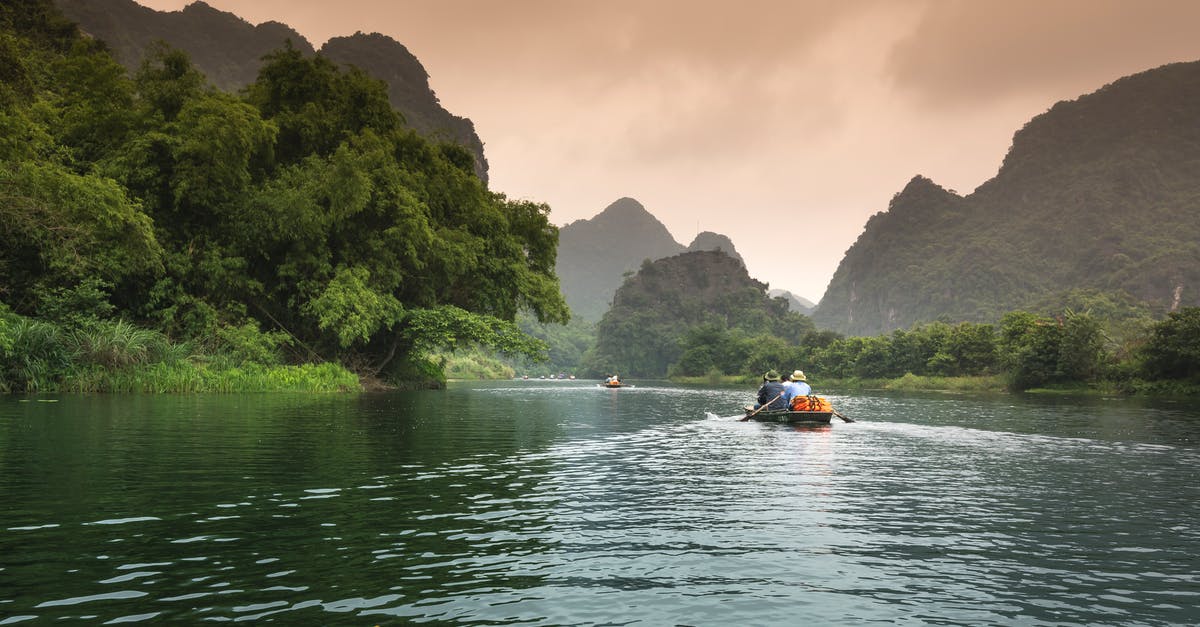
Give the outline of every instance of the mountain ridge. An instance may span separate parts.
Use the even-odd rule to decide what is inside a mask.
[[[938,319],[991,322],[1007,311],[1065,298],[1073,290],[1088,289],[1133,296],[1162,309],[1200,303],[1200,137],[1200,61],[1167,65],[1122,78],[1074,100],[1059,102],[1018,129],[997,175],[962,197],[921,176],[914,177],[891,201],[887,210],[873,215],[844,257],[812,316],[818,325],[845,333],[871,335]]]

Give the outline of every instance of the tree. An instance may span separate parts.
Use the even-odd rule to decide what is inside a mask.
[[[1194,379],[1200,376],[1200,307],[1186,307],[1167,315],[1166,319],[1154,325],[1151,330],[1150,338],[1142,349],[1143,371],[1149,379]]]

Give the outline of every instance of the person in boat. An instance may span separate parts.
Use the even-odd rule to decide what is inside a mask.
[[[757,410],[765,404],[767,405],[766,410],[779,410],[786,409],[788,406],[784,399],[786,390],[779,374],[776,370],[771,370],[763,375],[764,382],[759,389],[757,397],[757,402],[752,409]]]
[[[800,370],[795,370],[792,374],[784,377],[786,381],[784,385],[786,389],[785,396],[786,403],[790,408],[792,399],[798,396],[807,396],[812,395],[812,391],[811,387],[807,382],[805,374]]]

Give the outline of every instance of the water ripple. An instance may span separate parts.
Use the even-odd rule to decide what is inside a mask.
[[[136,485],[123,480],[81,509],[35,497],[55,486],[0,478],[3,494],[21,505],[0,518],[0,570],[0,606],[9,615],[2,623],[80,619],[79,608],[96,622],[183,622],[253,620],[327,624],[385,620],[485,624],[942,624],[1017,625],[1190,624],[1200,595],[1200,528],[1195,521],[1197,450],[1186,411],[1135,413],[1120,407],[1041,406],[1011,399],[834,397],[858,422],[808,430],[727,419],[747,397],[744,391],[645,385],[616,391],[575,384],[505,384],[440,394],[370,398],[352,414],[325,400],[239,420],[193,425],[195,438],[172,450],[181,431],[168,428],[141,448],[164,457],[135,473],[104,452],[92,464],[116,464],[112,477],[144,476]],[[200,476],[172,474],[177,459],[205,465],[197,451],[213,441],[212,460]],[[390,403],[432,406],[409,417]],[[128,438],[159,428],[152,422]]]

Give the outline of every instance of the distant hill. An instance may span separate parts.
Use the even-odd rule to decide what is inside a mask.
[[[291,41],[295,48],[306,54],[315,54],[313,46],[290,26],[277,22],[268,22],[255,26],[231,13],[218,10],[202,2],[193,2],[180,11],[161,12],[141,6],[132,0],[54,0],[55,4],[86,33],[105,42],[120,62],[132,72],[138,69],[151,45],[159,40],[188,53],[194,63],[215,86],[227,91],[237,91],[255,80],[263,56]],[[428,83],[428,74],[422,65],[403,45],[384,35],[357,33],[351,36],[332,38],[319,52],[336,63],[355,65],[371,76],[388,83],[390,104],[403,114],[408,124],[424,136],[460,144],[472,151],[476,158],[476,173],[487,182],[487,165],[482,143],[469,119],[453,115],[443,108]]]
[[[569,223],[560,229],[557,263],[556,268],[562,291],[574,315],[596,322],[608,309],[613,294],[624,279],[624,274],[638,268],[643,260],[660,258],[677,254],[686,250],[671,235],[667,228],[633,198],[620,198],[594,217]]]
[[[722,250],[741,264],[742,259],[727,236],[709,232],[700,233],[689,247],[679,244],[662,223],[633,198],[620,198],[593,218],[575,221],[560,229],[558,255],[556,268],[564,294],[574,316],[595,322],[608,310],[614,293],[627,274],[639,268],[644,260],[654,260],[675,255],[690,250]]]
[[[705,327],[718,330],[739,329],[751,335],[775,333],[797,335],[812,325],[807,320],[790,312],[784,302],[767,296],[765,284],[750,278],[743,263],[720,251],[694,251],[643,263],[638,272],[627,278],[614,295],[612,308],[606,312],[597,327],[597,346],[585,358],[585,370],[594,375],[612,372],[641,377],[662,377],[684,352],[684,341],[688,334]]]
[[[873,216],[840,264],[812,319],[820,326],[851,334],[877,334],[936,319],[991,322],[1006,311],[1062,299],[1074,289],[1137,297],[1163,309],[1200,304],[1200,62],[1171,64],[1119,80],[1089,95],[1059,103],[1018,131],[997,175],[968,196],[960,196],[919,175],[892,199],[887,211]]]
[[[790,310],[805,315],[810,315],[815,307],[815,304],[804,298],[796,295],[789,291],[781,289],[770,289],[767,294],[773,298],[783,298],[788,302]]]

